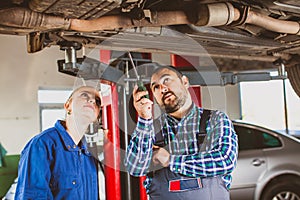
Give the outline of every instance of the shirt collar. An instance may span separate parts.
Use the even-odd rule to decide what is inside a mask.
[[[189,118],[194,115],[194,112],[195,114],[197,108],[195,104],[193,102],[192,104],[189,111],[188,112],[183,118],[179,119],[179,120],[175,118],[168,114],[166,114],[167,119],[170,123],[174,124],[178,124],[181,121],[183,121]]]
[[[55,122],[55,127],[57,130],[62,140],[63,145],[64,145],[66,150],[71,151],[81,151],[81,152],[86,154],[87,155],[92,155],[88,152],[87,143],[84,136],[83,138],[79,144],[80,144],[80,146],[76,145],[73,140],[64,127],[61,123],[61,120],[57,120],[56,124]]]

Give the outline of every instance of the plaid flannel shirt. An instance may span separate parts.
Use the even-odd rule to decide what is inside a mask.
[[[169,167],[172,172],[191,177],[198,177],[203,178],[208,177],[221,176],[228,190],[232,180],[231,174],[236,165],[238,149],[237,136],[235,132],[231,121],[225,113],[218,111],[212,111],[211,117],[206,126],[207,136],[203,145],[199,147],[196,136],[199,131],[201,114],[204,110],[193,105],[188,114],[180,120],[174,118],[165,114],[160,118],[163,125],[162,129],[162,133],[170,153],[170,163]],[[136,128],[129,143],[126,154],[125,164],[129,173],[134,176],[143,176],[148,173],[152,157],[152,147],[155,141],[155,133],[153,124],[153,120],[146,120],[139,117]],[[148,176],[144,184],[147,191],[148,191],[152,178]]]

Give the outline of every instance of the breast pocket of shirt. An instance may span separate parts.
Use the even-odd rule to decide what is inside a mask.
[[[53,176],[51,182],[50,181],[50,186],[52,191],[58,191],[60,192],[64,190],[70,190],[78,188],[80,183],[79,180],[78,175],[74,174],[58,174]]]

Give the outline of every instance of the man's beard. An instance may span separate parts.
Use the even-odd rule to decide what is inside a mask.
[[[185,103],[185,99],[184,98],[180,98],[177,96],[172,92],[170,92],[166,93],[162,98],[163,105],[163,109],[164,109],[166,113],[173,113],[180,109],[184,104]],[[175,99],[167,102],[166,104],[164,97],[165,99],[165,95],[169,94],[168,93],[173,93],[171,94],[175,96]]]

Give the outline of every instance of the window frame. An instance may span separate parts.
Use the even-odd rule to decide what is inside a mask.
[[[238,136],[239,144],[239,151],[240,151],[261,150],[266,149],[280,148],[283,147],[283,143],[280,137],[279,137],[275,134],[269,130],[260,128],[261,127],[255,127],[255,126],[239,124],[234,124],[234,127],[236,132]],[[248,133],[249,134],[251,134],[251,136],[247,138],[247,140],[251,139],[250,137],[256,137],[252,135],[255,135],[260,135],[260,141],[257,140],[252,143],[261,143],[261,144],[244,149],[240,148],[244,145],[240,145],[241,141],[242,141],[241,136],[243,134],[247,134],[247,133],[243,132],[241,135],[238,130],[241,128],[245,131],[251,130],[252,133]],[[278,145],[274,146],[271,146],[266,144],[264,135],[268,135],[271,138],[277,139],[275,140],[278,141]]]

